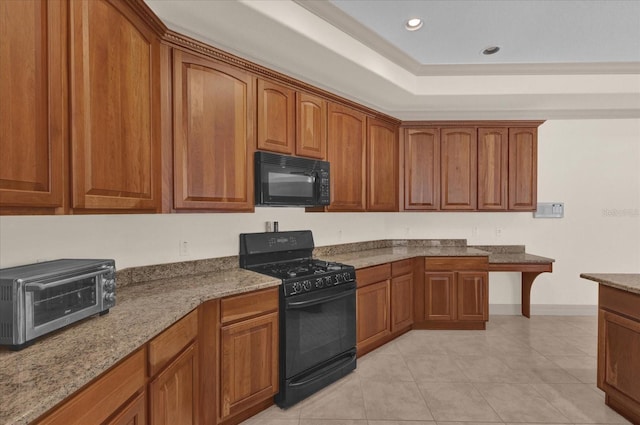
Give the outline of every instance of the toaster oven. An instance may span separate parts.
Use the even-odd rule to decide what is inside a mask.
[[[62,259],[21,266],[0,269],[0,345],[17,351],[30,344],[35,339],[48,333],[95,314],[106,314],[115,304],[115,290],[116,286],[115,269],[115,262],[111,260],[85,259]]]

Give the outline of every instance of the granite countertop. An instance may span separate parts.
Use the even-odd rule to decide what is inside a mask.
[[[13,352],[4,349],[0,349],[0,424],[28,424],[150,340],[205,301],[231,295],[280,285],[280,280],[245,270],[236,268],[224,271],[157,280],[144,283],[127,285],[117,291],[117,305],[106,315],[85,320],[48,336],[21,351]]]
[[[629,274],[615,273],[598,274],[592,273],[582,273],[580,277],[597,282],[601,284],[633,293],[640,294],[640,274],[628,273]]]
[[[473,248],[449,246],[441,247],[407,247],[398,246],[394,247],[372,249],[363,251],[325,255],[319,258],[330,261],[339,262],[352,265],[357,269],[378,265],[410,258],[426,256],[488,256],[487,252]]]
[[[137,349],[207,300],[277,286],[280,280],[238,268],[238,256],[132,268],[118,271],[117,304],[107,315],[88,319],[47,336],[21,351],[13,352],[0,348],[0,424],[22,425],[30,423]],[[554,260],[525,253],[524,246],[467,246],[464,239],[451,240],[383,240],[319,247],[314,250],[314,257],[348,264],[361,268],[422,256],[489,256],[489,262],[504,263],[549,262]]]

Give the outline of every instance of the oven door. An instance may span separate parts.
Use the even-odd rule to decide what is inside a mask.
[[[29,282],[24,285],[25,295],[25,334],[27,341],[57,329],[85,317],[101,312],[101,288],[105,269],[78,275]]]
[[[289,297],[284,300],[283,328],[284,334],[283,352],[285,356],[284,361],[284,377],[287,379],[348,351],[354,349],[356,345],[356,286],[355,281],[323,290]]]

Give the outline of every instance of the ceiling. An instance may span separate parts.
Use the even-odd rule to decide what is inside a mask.
[[[260,64],[287,74],[404,120],[423,119],[503,119],[640,118],[640,0],[553,0],[427,0],[145,0],[168,27]],[[410,16],[424,19],[423,28],[410,32],[403,27]],[[500,51],[493,56],[482,55],[482,50],[490,46],[500,46]]]

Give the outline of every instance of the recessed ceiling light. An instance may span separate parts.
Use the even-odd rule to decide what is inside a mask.
[[[498,46],[492,46],[485,48],[482,52],[483,55],[492,55],[497,53],[498,51],[499,53],[500,47]]]
[[[412,18],[407,20],[405,24],[405,28],[410,31],[415,31],[419,29],[423,26],[423,20],[419,18]]]

